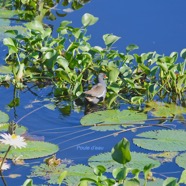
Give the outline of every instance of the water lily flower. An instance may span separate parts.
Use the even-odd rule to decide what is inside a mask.
[[[6,170],[10,168],[10,164],[4,162],[1,168],[1,170]],[[0,164],[2,163],[1,161]]]
[[[25,139],[19,135],[13,134],[12,135],[10,134],[5,133],[0,135],[3,139],[0,139],[0,142],[7,145],[13,146],[14,148],[18,148],[22,149],[20,148],[25,148],[27,144],[25,141]]]

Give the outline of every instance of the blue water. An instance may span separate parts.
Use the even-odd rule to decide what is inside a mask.
[[[122,38],[118,42],[114,44],[115,49],[117,49],[121,52],[125,52],[125,47],[130,44],[137,44],[140,48],[135,52],[140,53],[152,51],[157,51],[158,53],[168,55],[174,51],[180,52],[184,48],[186,48],[186,29],[185,14],[186,0],[172,0],[166,1],[154,0],[142,1],[134,0],[119,0],[115,1],[101,0],[95,0],[83,7],[82,9],[69,14],[64,18],[59,18],[55,23],[55,29],[59,26],[60,22],[65,19],[73,21],[73,26],[81,27],[81,18],[84,13],[90,13],[99,18],[99,20],[95,25],[88,27],[88,33],[92,35],[92,37],[90,41],[92,45],[97,45],[105,47],[102,38],[103,34],[111,33]],[[105,132],[104,133],[96,132],[80,126],[80,120],[84,114],[84,107],[82,107],[79,113],[72,109],[70,116],[64,116],[57,107],[54,111],[43,108],[29,115],[20,121],[20,124],[28,127],[29,133],[45,139],[45,141],[51,142],[59,145],[60,150],[57,154],[57,157],[70,159],[75,163],[87,163],[87,159],[92,155],[104,152],[110,151],[113,145],[115,145],[122,137],[126,137],[130,142],[136,133],[127,133],[114,137],[110,137],[88,143],[83,143],[109,134]],[[8,89],[1,87],[0,106],[0,110],[6,111],[10,116],[10,120],[18,120],[33,110],[43,106],[48,101],[42,101],[46,96],[49,89],[33,89],[39,96],[35,96],[28,91],[20,91],[20,97],[21,101],[20,106],[15,109],[8,110],[6,106],[12,100],[13,90],[12,88]],[[12,174],[21,174],[21,178],[11,179],[7,179],[8,185],[13,185],[17,186],[21,185],[26,178],[26,176],[30,174],[30,167],[16,166],[5,172],[5,176]],[[6,48],[0,43],[2,53],[0,59],[0,63],[3,64],[3,58],[6,53]],[[173,168],[164,165],[163,171],[169,170],[170,171],[180,170],[177,166],[171,167]],[[38,164],[41,160],[36,159],[32,161],[27,161],[31,166],[31,163]],[[132,150],[140,150],[134,146],[130,146]],[[173,176],[177,176],[180,174],[172,175]],[[15,119],[15,112],[17,116]]]

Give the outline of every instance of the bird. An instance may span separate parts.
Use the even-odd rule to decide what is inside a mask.
[[[83,92],[87,95],[85,97],[87,101],[91,103],[96,104],[99,102],[104,100],[106,95],[107,90],[107,86],[105,81],[103,80],[107,78],[106,74],[102,73],[101,72],[98,76],[98,84],[94,85],[90,90]]]

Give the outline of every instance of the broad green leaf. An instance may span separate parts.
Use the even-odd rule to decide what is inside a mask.
[[[60,186],[67,175],[69,173],[67,171],[63,171],[60,175],[58,179],[58,182],[59,186]]]
[[[134,50],[140,48],[138,46],[134,44],[131,44],[127,46],[126,49],[127,54],[128,53]]]
[[[27,179],[23,184],[22,186],[35,186],[33,184],[33,180],[31,179]]]
[[[124,165],[129,162],[131,161],[130,146],[130,145],[129,141],[125,138],[124,138],[113,147],[111,152],[113,160],[114,160],[119,163]]]
[[[6,38],[3,40],[3,44],[7,46],[9,49],[9,54],[17,53],[18,51],[18,47],[17,49],[16,42],[11,38]]]
[[[147,119],[147,115],[145,113],[131,110],[125,110],[121,111],[117,110],[108,110],[104,111],[100,111],[96,112],[86,115],[80,120],[81,124],[85,126],[98,125],[102,126],[103,125],[120,125],[137,124],[141,124]]]
[[[160,162],[151,158],[150,159],[148,154],[133,152],[131,152],[131,161],[126,164],[126,167],[133,169],[136,169],[143,170],[144,166],[148,165],[149,164],[154,164],[156,168],[157,167],[161,165]],[[102,165],[105,167],[107,172],[112,172],[114,168],[122,167],[124,166],[120,164],[113,160],[111,156],[111,152],[106,152],[108,153],[102,153],[95,156],[90,157],[88,161],[88,164],[91,166],[96,166],[101,164]]]
[[[177,156],[175,161],[177,165],[185,169],[186,169],[186,153],[184,152],[185,153],[181,153],[181,154]]]
[[[123,168],[117,167],[119,168],[114,169],[112,173],[114,178],[118,180],[125,180],[127,175],[129,171],[130,170],[125,167],[121,167]]]
[[[177,105],[173,103],[171,104],[160,102],[151,101],[151,102],[146,103],[146,106],[145,111],[149,111],[152,112],[153,115],[157,117],[172,117],[176,115],[180,115],[186,113],[186,108],[179,106],[177,106]]]
[[[10,66],[6,66],[2,65],[1,67],[0,65],[0,73],[5,74],[12,74],[12,67]]]
[[[5,123],[9,121],[9,117],[8,114],[4,113],[5,112],[0,111],[0,123]]]
[[[133,179],[126,180],[124,183],[125,186],[140,186],[140,181],[138,179],[132,178]]]
[[[100,18],[95,17],[92,15],[88,13],[85,13],[82,17],[82,23],[84,26],[85,27],[95,24],[98,20]]]
[[[169,177],[163,182],[163,186],[177,186],[177,178],[171,177]]]
[[[12,159],[16,157],[21,157],[21,159],[31,159],[43,157],[56,153],[59,149],[58,146],[47,142],[37,141],[27,141],[26,140],[27,144],[26,148],[18,149],[11,148],[11,149],[8,154],[7,158]],[[0,144],[0,149],[4,149],[6,147],[7,149],[7,145]],[[2,151],[0,154],[0,157],[3,157],[4,155],[4,153]]]
[[[103,34],[103,39],[105,44],[107,47],[111,47],[116,41],[120,39],[121,38],[112,34],[105,34],[104,36]]]
[[[154,131],[144,132],[136,136],[141,138],[134,138],[133,141],[137,146],[150,150],[159,151],[182,151],[186,150],[185,142],[186,140],[186,131],[182,130],[156,130]]]
[[[179,182],[180,183],[186,184],[186,170],[184,170],[181,175]]]
[[[112,82],[110,83],[115,82],[116,82],[119,74],[119,72],[118,68],[116,68],[112,67],[109,72],[109,82]]]
[[[20,135],[24,134],[27,130],[27,128],[23,126],[16,124],[15,130],[15,134]],[[11,124],[6,123],[4,124],[0,124],[0,132],[7,132],[10,125]]]

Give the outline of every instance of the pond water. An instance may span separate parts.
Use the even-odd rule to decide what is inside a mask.
[[[94,0],[83,8],[68,15],[62,19],[72,20],[74,26],[81,26],[81,18],[84,13],[88,12],[99,18],[98,23],[91,27],[88,32],[92,35],[91,44],[96,45],[103,46],[102,35],[108,33],[112,33],[122,38],[113,46],[124,52],[127,45],[132,43],[137,44],[140,48],[137,53],[152,51],[156,51],[161,54],[163,53],[167,55],[174,51],[180,52],[185,47],[186,35],[185,9],[186,5],[185,0],[154,1],[154,0],[145,1],[129,0],[125,1],[119,0],[117,2],[102,0]],[[1,87],[0,106],[0,110],[7,112],[10,116],[10,120],[20,121],[19,124],[27,127],[30,135],[36,135],[36,138],[43,139],[46,141],[58,144],[60,149],[56,157],[69,160],[71,164],[76,164],[80,163],[85,164],[90,156],[109,151],[120,140],[125,136],[130,142],[136,134],[145,130],[138,130],[135,132],[128,132],[115,136],[105,137],[114,132],[96,132],[91,130],[87,127],[80,126],[80,119],[84,116],[85,106],[73,106],[71,111],[67,115],[62,111],[63,105],[53,111],[42,106],[49,102],[44,99],[52,97],[47,94],[51,92],[51,86],[40,89],[35,87],[30,90],[26,89],[19,92],[20,104],[16,109],[8,109],[7,106],[13,98],[13,87],[7,88]],[[26,161],[29,166],[16,166],[11,169],[6,171],[5,176],[8,185],[13,185],[17,186],[21,185],[30,173],[30,166],[38,164],[44,160],[43,159],[35,159],[31,161]],[[181,169],[175,163],[161,166],[161,172],[176,172],[166,175],[169,176],[179,177]],[[0,57],[2,65],[7,50],[1,43],[1,48]],[[14,179],[6,178],[10,174],[21,174],[21,177]],[[131,150],[145,152],[145,151],[131,144]],[[59,25],[61,20],[59,17],[54,24],[56,29]],[[178,124],[175,120],[174,124],[181,128],[185,129],[185,126]],[[127,108],[127,105],[121,103],[119,109]],[[39,179],[34,179],[34,183],[44,183]],[[41,108],[32,113],[31,112],[39,108]],[[49,20],[45,22],[51,23]]]

